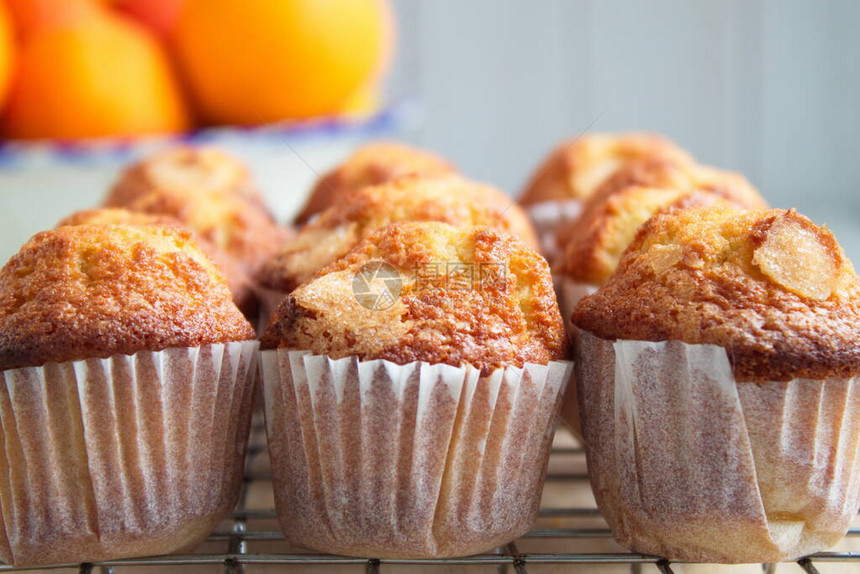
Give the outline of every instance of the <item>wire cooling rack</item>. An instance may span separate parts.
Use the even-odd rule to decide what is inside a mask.
[[[860,573],[860,524],[855,524],[842,544],[833,551],[816,554],[794,563],[764,565],[724,566],[712,571],[708,566],[673,563],[657,557],[629,552],[614,543],[610,532],[595,506],[588,483],[583,450],[572,435],[562,427],[556,432],[539,520],[535,528],[522,538],[487,554],[455,559],[415,560],[382,560],[322,555],[290,547],[279,529],[274,510],[268,456],[262,419],[256,418],[252,427],[243,488],[237,509],[194,554],[139,558],[34,569],[18,569],[0,564],[0,572],[30,571],[77,572],[84,574],[160,574],[165,573],[190,574],[222,572],[226,574],[259,574],[350,573],[420,574],[492,572],[510,574],[542,573],[547,574],[644,574],[648,573],[679,574],[745,574]]]

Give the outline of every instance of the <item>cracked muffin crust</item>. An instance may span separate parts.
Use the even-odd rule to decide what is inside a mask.
[[[189,233],[173,227],[86,224],[63,227],[37,234],[0,270],[0,370],[120,354],[131,354],[143,350],[156,351],[171,347],[194,347],[207,344],[254,339],[254,331],[233,303],[222,273],[194,243]]]
[[[575,282],[598,286],[604,284],[615,270],[623,252],[634,238],[639,227],[656,213],[686,207],[717,205],[729,207],[730,203],[716,193],[703,190],[681,190],[633,186],[599,197],[593,197],[587,203],[581,216],[558,231],[557,242],[562,252],[553,265],[553,270]]]
[[[697,189],[712,192],[734,203],[747,208],[768,208],[767,204],[754,186],[741,174],[712,167],[675,159],[657,158],[644,158],[628,162],[598,187],[591,197],[604,197],[631,186],[640,186],[669,189],[686,190]]]
[[[147,157],[124,170],[104,201],[107,207],[125,207],[144,196],[156,190],[171,190],[233,195],[244,199],[261,209],[265,209],[263,198],[245,165],[234,157],[215,147],[177,146]]]
[[[671,161],[682,165],[695,163],[691,156],[668,139],[655,134],[630,132],[620,133],[589,134],[561,142],[551,153],[533,174],[519,200],[519,204],[527,206],[546,201],[561,200],[586,200],[629,163],[645,160]]]
[[[488,225],[513,233],[530,245],[536,246],[537,242],[533,228],[525,213],[504,193],[490,186],[470,181],[459,176],[432,178],[409,176],[381,185],[365,187],[328,209],[316,219],[299,230],[280,252],[265,263],[256,278],[263,286],[280,291],[289,292],[321,269],[344,255],[375,231],[395,222],[408,221],[436,221],[457,225]]]
[[[138,213],[173,218],[193,232],[206,251],[217,261],[227,276],[237,302],[249,315],[255,313],[256,305],[251,279],[265,260],[278,251],[292,234],[291,230],[278,225],[265,207],[261,196],[251,181],[246,169],[236,160],[213,148],[182,147],[173,149],[140,162],[127,169],[105,199],[104,206],[108,208],[122,208]]]
[[[55,227],[73,226],[87,224],[110,224],[140,226],[163,225],[185,228],[177,219],[166,215],[154,215],[143,213],[133,212],[123,208],[96,208],[76,212],[62,219]]]
[[[573,315],[573,324],[604,339],[628,339],[654,341],[677,340],[691,344],[711,344],[725,347],[738,381],[764,381],[855,376],[860,373],[860,281],[832,233],[826,227],[819,227],[793,210],[738,210],[714,207],[685,209],[656,215],[643,226],[623,256],[616,272],[599,291],[580,300]]]
[[[544,364],[564,357],[565,335],[547,263],[534,250],[512,235],[487,227],[455,227],[441,223],[395,223],[373,234],[345,257],[327,267],[286,297],[270,323],[261,343],[264,349],[287,347],[335,357],[357,356],[363,359],[384,359],[400,364],[417,361],[455,365],[471,364],[486,374],[498,367],[536,363]],[[367,308],[359,302],[353,289],[355,278],[372,263],[384,262],[397,272],[397,295],[388,307]]]
[[[382,184],[407,175],[418,175],[431,177],[448,175],[458,173],[457,168],[447,160],[427,150],[391,141],[379,141],[366,144],[357,149],[349,158],[333,170],[327,173],[316,183],[300,213],[296,218],[296,224],[305,224],[315,215],[322,212],[343,199],[351,193],[365,186]]]
[[[165,215],[150,214],[130,211],[122,208],[98,208],[76,212],[60,221],[56,227],[81,225],[86,224],[112,224],[142,226],[157,225],[165,225],[187,230],[192,234],[192,238],[200,248],[221,271],[226,277],[236,305],[249,316],[256,310],[256,303],[250,278],[242,265],[236,260],[220,249],[199,238],[176,218]]]
[[[162,190],[144,196],[124,207],[131,211],[152,215],[172,217],[194,232],[201,240],[238,262],[251,276],[267,258],[279,250],[292,232],[275,224],[266,213],[248,206],[247,202],[232,196],[195,191]]]

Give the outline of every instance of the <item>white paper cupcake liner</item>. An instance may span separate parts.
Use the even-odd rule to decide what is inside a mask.
[[[18,565],[70,563],[169,553],[197,546],[235,505],[240,490],[259,343],[251,341],[173,349],[8,370],[0,372],[0,515],[0,559]]]
[[[588,284],[580,283],[563,276],[555,276],[557,296],[568,336],[573,340],[573,332],[575,328],[570,320],[574,309],[581,298],[596,291],[598,287]],[[579,439],[583,440],[580,417],[575,376],[573,376],[567,388],[561,408],[561,419]]]
[[[831,547],[842,538],[860,505],[860,378],[754,383],[735,382],[725,349],[710,345],[689,345],[679,342],[606,341],[586,332],[578,333],[576,373],[589,470],[596,499],[618,542],[636,551],[690,561],[736,563],[789,560]]]
[[[572,365],[566,362],[501,369],[484,378],[477,369],[419,362],[401,365],[379,360],[360,362],[354,357],[338,359],[285,349],[262,352],[266,418],[277,512],[287,540],[321,552],[383,558],[425,558],[469,555],[501,545],[523,535],[536,519],[558,408]]]
[[[571,317],[576,306],[580,299],[595,292],[599,287],[574,281],[566,277],[562,276],[557,278],[557,293],[560,306],[560,310],[565,321],[565,325],[568,330],[572,329]]]
[[[557,229],[562,225],[579,217],[582,211],[582,202],[578,200],[561,200],[559,201],[545,201],[528,206],[526,210],[533,223],[539,238],[542,251],[546,259],[551,262],[560,254],[555,237]]]

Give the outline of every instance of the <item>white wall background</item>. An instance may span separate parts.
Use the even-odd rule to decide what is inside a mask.
[[[647,129],[665,133],[693,152],[703,162],[743,171],[777,207],[795,206],[818,222],[830,222],[848,251],[860,258],[860,149],[856,143],[860,128],[860,2],[853,0],[396,0],[401,46],[391,86],[393,94],[417,93],[424,106],[424,126],[409,139],[448,155],[475,178],[490,181],[516,193],[529,172],[556,140],[580,133],[594,121],[593,130]]]

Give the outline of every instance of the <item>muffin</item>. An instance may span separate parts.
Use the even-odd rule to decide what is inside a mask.
[[[88,224],[105,224],[139,226],[170,226],[185,229],[183,225],[175,218],[165,215],[153,215],[135,212],[120,208],[96,208],[76,212],[62,219],[55,227],[74,226]]]
[[[397,142],[379,141],[366,144],[357,149],[350,157],[334,169],[321,177],[312,190],[304,206],[295,221],[297,225],[307,223],[313,216],[322,212],[339,202],[356,190],[369,185],[379,185],[407,175],[419,175],[431,177],[455,174],[458,170],[448,161],[429,151]]]
[[[743,175],[736,173],[677,159],[655,158],[643,158],[627,162],[597,188],[588,199],[603,197],[631,186],[642,186],[669,189],[686,190],[696,189],[712,192],[731,202],[747,208],[767,208],[767,204],[756,189]]]
[[[730,202],[717,194],[704,190],[667,189],[635,186],[625,188],[614,193],[592,198],[586,205],[581,216],[558,231],[558,245],[563,250],[560,257],[554,261],[553,271],[578,283],[596,286],[604,284],[615,270],[623,252],[634,238],[639,227],[657,212],[681,208],[718,204],[729,206]]]
[[[243,198],[260,209],[265,209],[265,202],[245,165],[239,160],[217,148],[208,146],[176,146],[154,154],[132,165],[122,173],[104,203],[111,207],[124,207],[158,189],[233,195]]]
[[[561,142],[532,174],[521,195],[519,201],[533,219],[540,235],[545,254],[550,259],[556,255],[553,235],[558,225],[576,218],[580,213],[584,202],[615,174],[629,163],[649,159],[670,160],[679,164],[695,164],[693,157],[666,138],[655,134],[630,132],[619,133],[587,134]]]
[[[830,547],[843,537],[860,503],[860,281],[829,229],[818,227],[793,210],[741,210],[714,207],[685,209],[656,215],[641,228],[607,284],[578,303],[572,319],[577,328],[576,375],[588,464],[597,503],[619,543],[636,551],[680,560],[733,563],[772,562],[795,558]]]
[[[419,176],[407,176],[382,185],[362,188],[328,209],[300,230],[279,253],[268,260],[257,275],[257,281],[268,290],[264,303],[274,308],[284,296],[321,269],[342,257],[374,232],[392,223],[403,221],[436,221],[457,225],[489,225],[514,234],[530,245],[537,247],[536,236],[527,215],[502,192],[492,187],[470,181],[458,176],[427,178]]]
[[[680,164],[695,164],[694,158],[665,137],[656,134],[631,132],[627,133],[609,133],[587,134],[561,142],[533,174],[520,198],[521,205],[529,206],[549,201],[574,200],[584,201],[621,169],[631,162],[648,159],[672,160]]]
[[[264,261],[279,250],[292,232],[277,225],[271,215],[263,208],[262,200],[241,164],[212,148],[180,148],[152,157],[130,167],[121,176],[104,201],[104,207],[125,209],[144,214],[172,217],[191,230],[212,256],[219,261],[231,287],[235,300],[248,316],[255,316],[257,307],[251,280]]]
[[[341,259],[317,273],[283,300],[262,341],[264,399],[277,512],[288,541],[321,552],[383,558],[420,558],[462,556],[494,548],[523,535],[536,519],[557,412],[571,365],[563,361],[565,338],[546,261],[518,238],[488,227],[454,227],[440,222],[398,223],[379,230]]]
[[[169,216],[136,212],[120,208],[99,208],[76,212],[58,222],[57,227],[87,224],[114,224],[140,226],[165,225],[191,231],[176,218]],[[222,272],[228,280],[228,284],[233,295],[234,302],[245,314],[252,314],[257,308],[254,288],[243,266],[239,262],[209,243],[198,238],[192,233],[192,238],[198,246]]]
[[[233,303],[223,276],[184,231],[169,227],[91,224],[62,227],[35,235],[0,271],[0,466],[0,508],[5,535],[0,538],[0,559],[15,566],[83,562],[168,553],[193,548],[231,511],[239,494],[257,351],[253,330]]]
[[[585,202],[582,213],[578,218],[559,227],[556,232],[556,243],[559,254],[553,261],[553,271],[560,283],[563,314],[568,316],[581,295],[605,283],[614,271],[624,250],[633,239],[639,227],[656,213],[686,207],[717,205],[728,207],[733,205],[739,208],[760,208],[765,206],[765,202],[753,187],[745,185],[729,188],[703,187],[685,187],[692,181],[663,181],[668,187],[649,187],[638,185],[619,187],[608,186],[593,195]]]
[[[703,190],[666,189],[632,186],[610,193],[602,193],[589,199],[582,214],[579,218],[560,227],[557,233],[558,246],[562,251],[553,263],[553,271],[563,316],[568,320],[575,306],[581,297],[594,291],[608,280],[616,268],[623,252],[635,236],[640,226],[656,213],[686,207],[715,205],[731,206],[729,202],[715,193]],[[581,435],[575,380],[569,385],[560,416],[577,435]],[[568,323],[569,330],[573,327]]]

